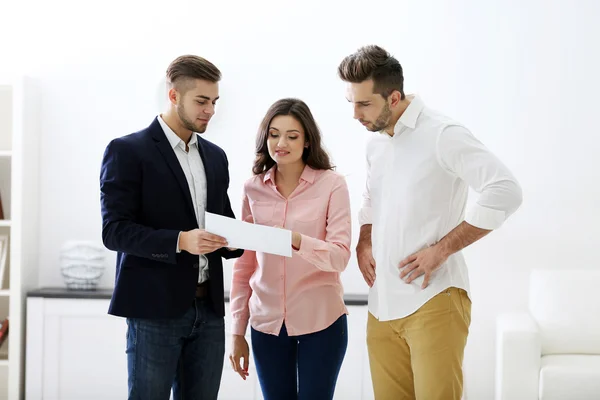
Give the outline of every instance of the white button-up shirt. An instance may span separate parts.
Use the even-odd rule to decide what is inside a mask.
[[[165,122],[159,114],[158,120],[180,164],[188,183],[198,225],[200,229],[204,229],[204,221],[207,198],[207,189],[206,176],[203,163],[199,152],[197,134],[193,133],[186,149],[186,144]],[[208,259],[203,255],[199,255],[199,262],[200,271],[198,283],[206,281],[209,277],[208,268]],[[178,238],[177,249],[179,253],[179,240]]]
[[[440,268],[433,273],[426,289],[421,289],[424,275],[407,284],[400,277],[399,263],[408,256],[437,242],[463,221],[480,228],[490,230],[496,229],[520,206],[522,199],[521,188],[509,169],[497,158],[462,125],[425,106],[419,97],[415,96],[395,126],[393,137],[384,132],[377,134],[367,145],[367,179],[363,205],[359,213],[359,225],[372,224],[372,240],[376,279],[369,293],[368,303],[370,312],[381,321],[398,319],[410,315],[438,293],[454,285],[470,293],[467,267],[461,251],[450,256]],[[465,214],[469,186],[479,194],[476,204]]]

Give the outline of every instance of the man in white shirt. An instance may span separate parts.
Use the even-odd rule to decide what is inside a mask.
[[[367,341],[375,398],[379,400],[391,399],[456,400],[461,399],[463,387],[462,363],[471,317],[468,272],[461,250],[499,227],[520,206],[522,199],[521,188],[509,169],[461,124],[427,107],[418,96],[405,96],[403,88],[404,79],[401,64],[385,50],[377,46],[366,46],[344,59],[338,67],[339,77],[348,84],[348,101],[354,105],[354,117],[370,131],[380,133],[369,142],[367,149],[367,179],[363,205],[359,213],[360,237],[356,250],[360,270],[370,289]],[[469,186],[479,193],[477,203],[465,214]]]

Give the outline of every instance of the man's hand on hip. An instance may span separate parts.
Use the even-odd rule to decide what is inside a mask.
[[[195,229],[187,232],[182,232],[180,236],[180,249],[196,255],[208,254],[215,251],[220,248],[228,246],[225,238],[208,232],[202,229]]]
[[[409,283],[420,276],[425,275],[421,288],[423,289],[428,286],[431,275],[435,270],[439,269],[441,265],[448,257],[439,246],[435,245],[419,251],[402,260],[399,265],[399,269],[401,269],[400,278]]]

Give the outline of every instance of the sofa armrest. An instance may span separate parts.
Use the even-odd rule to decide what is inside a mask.
[[[541,341],[539,329],[536,323],[528,313],[504,313],[497,318],[496,337],[496,362],[495,385],[495,400],[539,400],[539,375],[541,359]]]

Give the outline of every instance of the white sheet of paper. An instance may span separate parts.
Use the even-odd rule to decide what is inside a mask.
[[[211,233],[224,237],[228,243],[228,247],[256,251],[284,256],[288,257],[292,257],[292,250],[291,243],[292,232],[289,230],[250,223],[212,213],[205,212],[205,230]]]

